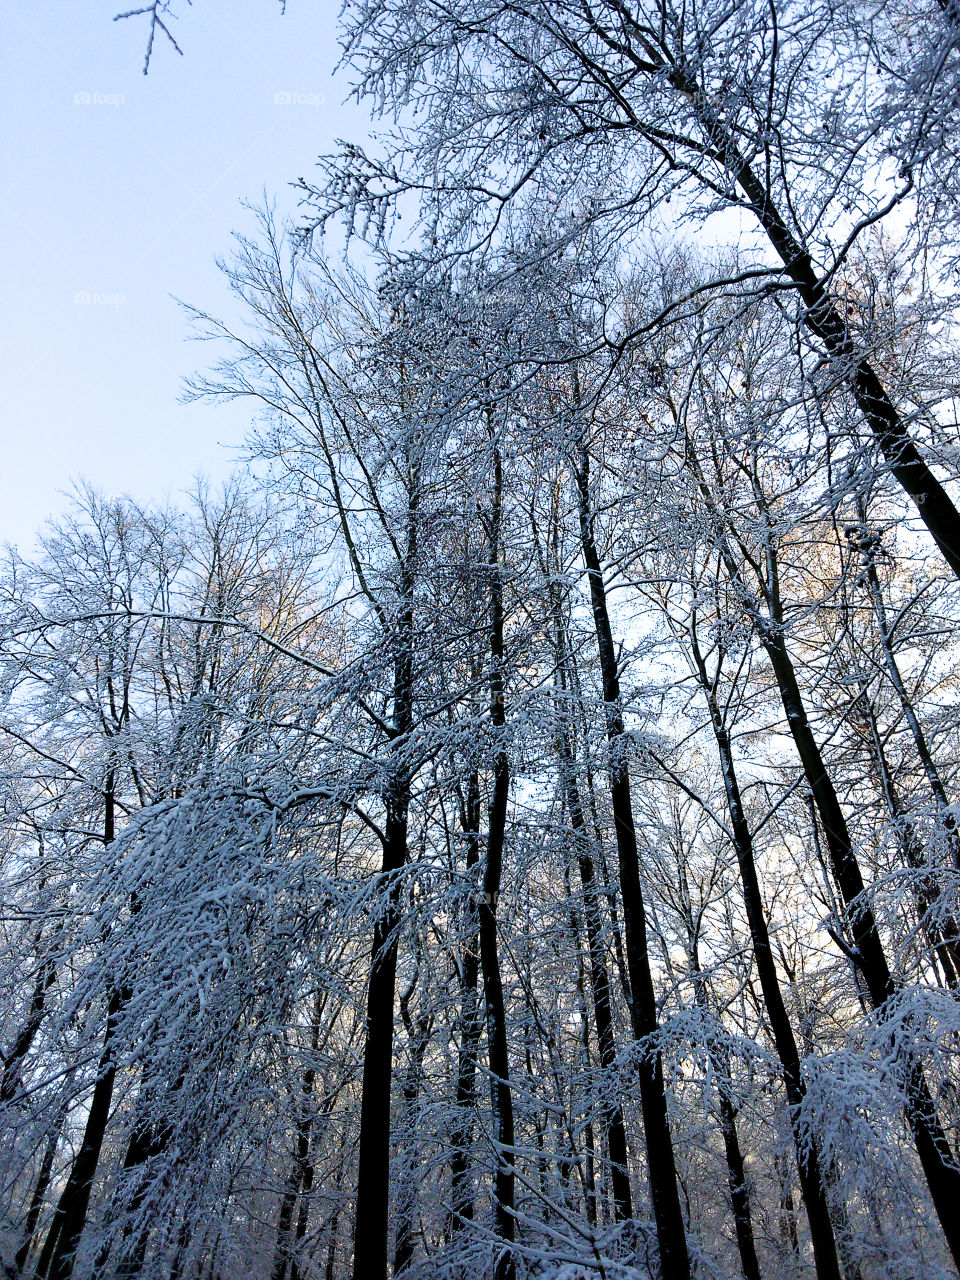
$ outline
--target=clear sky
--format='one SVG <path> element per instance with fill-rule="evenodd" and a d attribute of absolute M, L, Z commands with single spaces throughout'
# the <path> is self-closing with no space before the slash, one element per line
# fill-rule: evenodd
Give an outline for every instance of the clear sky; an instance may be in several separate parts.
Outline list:
<path fill-rule="evenodd" d="M 181 379 L 210 358 L 210 348 L 187 341 L 187 323 L 171 294 L 222 316 L 234 311 L 213 259 L 230 251 L 231 231 L 252 226 L 240 203 L 270 193 L 291 213 L 297 208 L 289 183 L 310 173 L 317 155 L 332 148 L 336 137 L 364 138 L 368 113 L 344 102 L 350 83 L 332 74 L 339 52 L 336 40 L 337 0 L 288 0 L 284 15 L 277 0 L 192 0 L 175 28 L 184 56 L 158 43 L 148 77 L 142 75 L 146 30 L 142 20 L 111 21 L 116 12 L 137 6 L 136 0 L 0 0 L 0 95 L 4 119 L 0 187 L 3 257 L 3 463 L 0 472 L 0 539 L 29 547 L 35 527 L 65 505 L 62 492 L 81 476 L 109 493 L 127 492 L 140 499 L 177 494 L 199 471 L 216 480 L 229 471 L 250 417 L 249 407 L 177 404 Z"/>

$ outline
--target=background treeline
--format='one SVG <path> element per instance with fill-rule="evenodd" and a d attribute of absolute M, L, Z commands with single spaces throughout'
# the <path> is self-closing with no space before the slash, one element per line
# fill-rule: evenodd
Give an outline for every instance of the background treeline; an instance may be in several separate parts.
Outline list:
<path fill-rule="evenodd" d="M 954 262 L 958 18 L 952 5 L 652 6 L 372 0 L 346 9 L 347 49 L 375 106 L 400 118 L 378 159 L 348 149 L 313 192 L 317 224 L 343 212 L 369 245 L 352 267 L 265 214 L 225 268 L 246 320 L 241 329 L 193 314 L 220 357 L 192 394 L 251 400 L 253 471 L 174 510 L 80 491 L 70 516 L 46 528 L 32 556 L 9 553 L 0 584 L 3 941 L 0 992 L 3 1262 L 10 1277 L 319 1280 L 701 1277 L 933 1280 L 960 1266 L 960 778 L 960 560 Z M 400 250 L 387 232 L 412 207 L 421 221 Z"/>

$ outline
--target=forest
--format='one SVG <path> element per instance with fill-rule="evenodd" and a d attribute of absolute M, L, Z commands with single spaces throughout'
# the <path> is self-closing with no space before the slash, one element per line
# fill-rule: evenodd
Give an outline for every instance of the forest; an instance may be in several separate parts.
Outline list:
<path fill-rule="evenodd" d="M 12 1280 L 944 1280 L 960 1270 L 960 253 L 960 13 L 955 0 L 347 0 L 339 20 L 344 62 L 374 122 L 373 143 L 324 156 L 298 188 L 300 216 L 252 212 L 222 266 L 243 323 L 191 308 L 186 322 L 204 343 L 186 398 L 249 406 L 246 460 L 229 482 L 150 505 L 83 485 L 28 553 L 7 548 L 0 572 L 0 1265 Z M 189 4 L 157 0 L 123 17 L 144 27 L 150 76 L 189 41 Z"/>

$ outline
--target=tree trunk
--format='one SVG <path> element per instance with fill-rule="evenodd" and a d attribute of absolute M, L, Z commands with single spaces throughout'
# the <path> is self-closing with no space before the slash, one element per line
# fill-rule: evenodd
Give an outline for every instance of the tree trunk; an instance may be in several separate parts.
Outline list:
<path fill-rule="evenodd" d="M 396 874 L 406 862 L 409 787 L 405 780 L 397 781 L 389 798 L 383 849 L 382 878 L 386 899 L 375 922 L 366 1008 L 366 1037 L 363 1061 L 357 1195 L 353 1248 L 353 1280 L 387 1280 L 391 1098 L 395 993 L 399 927 L 402 919 Z"/>
<path fill-rule="evenodd" d="M 417 1112 L 423 1076 L 423 1062 L 428 1046 L 433 1023 L 432 1016 L 420 1014 L 415 1020 L 409 1009 L 409 998 L 413 988 L 413 983 L 400 998 L 401 1017 L 407 1034 L 410 1059 L 403 1081 L 402 1092 L 403 1106 L 407 1132 L 417 1134 Z M 413 1219 L 417 1201 L 417 1181 L 413 1169 L 406 1169 L 401 1177 L 397 1193 L 397 1222 L 393 1269 L 393 1277 L 399 1277 L 413 1261 L 414 1253 Z"/>
<path fill-rule="evenodd" d="M 135 1224 L 131 1220 L 142 1206 L 150 1190 L 151 1182 L 149 1172 L 142 1171 L 133 1194 L 126 1208 L 128 1219 L 123 1231 L 123 1241 L 116 1269 L 117 1278 L 140 1275 L 150 1235 L 150 1226 L 149 1222 L 136 1232 L 136 1238 L 131 1245 L 130 1238 L 135 1230 Z M 150 1122 L 148 1117 L 133 1130 L 124 1160 L 124 1172 L 130 1174 L 162 1154 L 168 1147 L 172 1133 L 170 1126 L 161 1122 Z M 108 1246 L 101 1258 L 105 1263 Z"/>
<path fill-rule="evenodd" d="M 862 679 L 858 702 L 869 730 L 879 778 L 879 785 L 890 817 L 896 825 L 897 844 L 907 866 L 922 873 L 925 865 L 922 848 L 918 846 L 914 824 L 900 796 L 887 759 L 875 710 Z M 937 972 L 935 960 L 939 962 L 947 986 L 957 990 L 960 967 L 956 928 L 951 919 L 945 934 L 933 914 L 937 893 L 933 877 L 923 874 L 911 882 L 920 931 L 926 942 L 934 962 L 933 969 Z M 814 810 L 813 819 L 815 831 L 816 818 Z"/>
<path fill-rule="evenodd" d="M 353 1241 L 353 1280 L 387 1280 L 390 1181 L 391 1101 L 394 1030 L 394 1010 L 399 931 L 402 919 L 398 874 L 406 862 L 411 779 L 405 764 L 396 762 L 385 800 L 386 811 L 382 849 L 381 883 L 384 900 L 375 920 L 366 1006 L 366 1030 L 361 1089 L 361 1107 L 357 1189 Z M 395 644 L 393 738 L 402 740 L 412 725 L 413 700 L 412 679 L 413 612 L 409 604 L 401 617 Z M 411 599 L 412 581 L 405 583 L 406 600 Z"/>
<path fill-rule="evenodd" d="M 502 462 L 499 451 L 495 449 L 493 510 L 489 530 L 490 550 L 490 719 L 498 740 L 494 756 L 492 788 L 488 817 L 488 834 L 482 890 L 477 911 L 487 1033 L 496 1163 L 494 1192 L 496 1231 L 503 1243 L 496 1266 L 495 1280 L 513 1280 L 515 1265 L 512 1247 L 515 1237 L 514 1198 L 514 1122 L 502 980 L 498 953 L 497 920 L 510 783 L 509 761 L 503 740 L 505 723 L 504 624 L 503 589 L 500 559 L 500 523 L 502 492 Z"/>
<path fill-rule="evenodd" d="M 561 737 L 561 755 L 567 803 L 577 854 L 578 867 L 583 895 L 595 1023 L 601 1068 L 609 1075 L 614 1071 L 617 1054 L 613 1027 L 610 988 L 602 939 L 603 928 L 594 868 L 569 744 L 564 733 Z M 607 1107 L 603 1118 L 607 1139 L 615 1217 L 618 1222 L 633 1218 L 626 1137 L 622 1108 L 618 1103 Z"/>
<path fill-rule="evenodd" d="M 596 1147 L 593 1121 L 588 1119 L 584 1125 L 584 1171 L 583 1175 L 584 1209 L 587 1220 L 591 1227 L 596 1226 L 598 1219 L 598 1197 L 596 1177 Z M 581 1020 L 581 1037 L 582 1063 L 586 1072 L 591 1071 L 590 1034 L 589 1019 L 585 994 L 586 976 L 579 936 L 579 919 L 573 922 L 577 940 L 577 987 L 578 1007 Z"/>
<path fill-rule="evenodd" d="M 36 1270 L 37 1280 L 68 1280 L 73 1271 L 75 1256 L 84 1228 L 91 1194 L 109 1117 L 116 1072 L 113 1054 L 113 1042 L 116 1020 L 123 1004 L 123 997 L 115 990 L 109 1000 L 103 1047 L 98 1066 L 98 1074 L 81 1143 L 49 1228 Z"/>
<path fill-rule="evenodd" d="M 298 1251 L 306 1235 L 311 1205 L 311 1197 L 315 1176 L 315 1168 L 313 1152 L 317 1136 L 315 1127 L 311 1132 L 306 1155 L 303 1162 L 299 1196 L 300 1200 L 294 1237 L 295 1247 L 291 1258 L 290 1271 L 291 1280 L 301 1280 L 301 1272 L 298 1257 Z"/>
<path fill-rule="evenodd" d="M 718 524 L 720 557 L 771 664 L 788 725 L 824 831 L 833 876 L 839 890 L 853 944 L 844 948 L 866 986 L 872 1006 L 883 1016 L 884 1008 L 896 991 L 872 909 L 865 898 L 865 886 L 840 802 L 829 776 L 807 716 L 796 675 L 787 647 L 775 549 L 768 543 L 766 552 L 769 571 L 763 587 L 767 611 L 764 615 L 743 579 L 723 531 L 726 523 L 715 502 L 688 438 L 687 455 L 704 500 Z M 908 1054 L 904 1105 L 933 1204 L 955 1263 L 960 1266 L 960 1172 L 955 1164 L 921 1065 L 914 1054 Z"/>
<path fill-rule="evenodd" d="M 789 1167 L 780 1156 L 775 1156 L 775 1169 L 777 1173 L 780 1187 L 779 1206 L 779 1227 L 786 1257 L 793 1259 L 794 1263 L 799 1266 L 800 1254 L 796 1217 Z"/>
<path fill-rule="evenodd" d="M 857 547 L 863 560 L 877 627 L 889 679 L 898 698 L 931 792 L 941 810 L 948 810 L 951 803 L 899 668 L 893 644 L 893 633 L 888 621 L 886 606 L 876 564 L 878 539 L 869 533 L 866 524 L 866 512 L 862 499 L 858 503 L 858 514 L 861 525 Z M 949 833 L 954 866 L 960 870 L 960 840 L 955 817 L 951 814 L 944 814 L 944 821 Z"/>
<path fill-rule="evenodd" d="M 699 682 L 706 699 L 720 763 L 755 963 L 787 1097 L 801 1188 L 808 1218 L 818 1280 L 841 1280 L 840 1267 L 816 1147 L 806 1143 L 799 1127 L 799 1117 L 805 1091 L 799 1051 L 783 998 L 772 951 L 756 866 L 752 839 L 742 802 L 729 735 L 696 638 L 691 635 L 692 652 Z"/>
<path fill-rule="evenodd" d="M 319 1048 L 323 998 L 323 992 L 317 989 L 310 1043 L 311 1059 L 304 1070 L 301 1081 L 294 1167 L 281 1203 L 271 1280 L 286 1280 L 289 1271 L 293 1270 L 290 1242 L 295 1208 L 309 1190 L 306 1184 L 312 1134 L 315 1119 L 314 1106 L 314 1093 L 316 1077 L 315 1059 Z"/>
<path fill-rule="evenodd" d="M 630 1008 L 633 1035 L 644 1047 L 638 1071 L 651 1193 L 663 1280 L 688 1280 L 691 1271 L 668 1116 L 662 1057 L 655 1042 L 658 1020 L 647 942 L 646 923 L 627 760 L 622 753 L 625 744 L 618 671 L 604 585 L 594 534 L 589 489 L 589 462 L 584 450 L 576 474 L 583 555 L 589 580 L 592 610 L 599 653 L 610 757 L 610 789 L 618 855 L 628 971 L 632 998 Z"/>
<path fill-rule="evenodd" d="M 898 699 L 910 732 L 945 834 L 953 870 L 960 870 L 960 837 L 956 817 L 950 810 L 950 800 L 899 667 L 894 649 L 892 630 L 888 621 L 886 606 L 875 561 L 880 542 L 867 529 L 865 504 L 861 498 L 858 502 L 859 530 L 855 531 L 858 536 L 857 547 L 862 557 L 887 673 Z M 949 913 L 941 928 L 931 923 L 931 927 L 940 940 L 935 944 L 949 984 L 956 987 L 960 978 L 960 930 Z"/>
<path fill-rule="evenodd" d="M 287 1280 L 290 1259 L 289 1238 L 292 1230 L 294 1213 L 300 1189 L 301 1171 L 297 1160 L 293 1172 L 289 1178 L 287 1187 L 282 1198 L 278 1219 L 277 1234 L 272 1271 L 272 1280 Z"/>
<path fill-rule="evenodd" d="M 603 921 L 590 836 L 585 818 L 570 730 L 567 723 L 562 723 L 558 735 L 558 754 L 564 798 L 570 821 L 583 896 L 595 1024 L 601 1069 L 609 1076 L 614 1068 L 617 1054 L 613 1025 L 611 993 L 603 941 Z M 627 1221 L 633 1217 L 626 1136 L 622 1106 L 617 1103 L 606 1106 L 603 1121 L 607 1142 L 615 1221 Z M 561 602 L 554 591 L 552 597 L 559 686 L 562 697 L 569 696 L 567 677 L 569 671 L 573 683 L 572 663 L 561 614 Z M 564 720 L 569 719 L 561 707 Z"/>
<path fill-rule="evenodd" d="M 50 1134 L 41 1162 L 24 1225 L 22 1239 L 15 1256 L 14 1273 L 19 1276 L 24 1270 L 33 1245 L 37 1225 L 51 1179 L 56 1150 L 60 1140 L 65 1112 L 61 1111 Z"/>
<path fill-rule="evenodd" d="M 705 131 L 776 252 L 805 307 L 804 322 L 812 333 L 821 341 L 835 368 L 850 386 L 857 405 L 867 423 L 893 476 L 907 494 L 954 574 L 960 578 L 960 513 L 921 455 L 870 361 L 858 352 L 853 337 L 815 269 L 812 258 L 787 225 L 773 201 L 770 190 L 755 173 L 717 113 L 680 66 L 674 65 L 668 72 L 671 83 L 691 101 Z"/>
<path fill-rule="evenodd" d="M 451 1180 L 451 1208 L 447 1228 L 451 1238 L 473 1215 L 473 1197 L 469 1177 L 469 1151 L 473 1128 L 473 1108 L 475 1104 L 477 1059 L 482 1026 L 479 1004 L 478 985 L 480 962 L 479 942 L 475 902 L 470 902 L 466 910 L 469 914 L 461 964 L 461 1034 L 458 1056 L 456 1094 L 457 1119 L 452 1137 Z M 468 874 L 480 861 L 480 824 L 481 802 L 478 769 L 472 768 L 468 778 L 466 792 L 462 802 L 461 825 L 467 840 L 466 867 Z"/>
<path fill-rule="evenodd" d="M 744 1161 L 736 1127 L 736 1112 L 728 1090 L 721 1086 L 719 1091 L 720 1123 L 728 1172 L 728 1180 L 738 1248 L 744 1280 L 761 1280 L 761 1273 L 756 1250 L 749 1191 L 746 1178 Z"/>
<path fill-rule="evenodd" d="M 852 938 L 851 957 L 861 973 L 874 1008 L 880 1012 L 896 991 L 872 909 L 864 898 L 865 887 L 841 805 L 829 777 L 808 720 L 793 666 L 784 641 L 782 621 L 775 626 L 764 625 L 759 634 L 774 673 L 790 730 L 811 789 L 824 832 L 832 870 L 846 910 L 848 927 Z M 921 1064 L 912 1053 L 908 1061 L 905 1097 L 907 1115 L 934 1207 L 956 1264 L 960 1267 L 960 1176 L 942 1128 Z"/>
<path fill-rule="evenodd" d="M 20 1086 L 20 1072 L 23 1061 L 29 1052 L 43 1021 L 45 1011 L 46 993 L 56 977 L 56 967 L 51 959 L 42 964 L 36 979 L 27 1017 L 9 1052 L 4 1058 L 2 1076 L 0 1080 L 0 1104 L 10 1103 L 14 1098 Z"/>
<path fill-rule="evenodd" d="M 117 1020 L 125 1002 L 126 994 L 115 988 L 108 997 L 107 1018 L 97 1076 L 82 1139 L 69 1176 L 61 1194 L 38 1261 L 36 1272 L 37 1280 L 69 1280 L 74 1268 L 75 1256 L 85 1227 L 90 1198 L 109 1118 L 116 1073 L 113 1042 Z M 115 839 L 114 775 L 111 771 L 105 791 L 104 829 L 103 844 L 106 849 Z"/>

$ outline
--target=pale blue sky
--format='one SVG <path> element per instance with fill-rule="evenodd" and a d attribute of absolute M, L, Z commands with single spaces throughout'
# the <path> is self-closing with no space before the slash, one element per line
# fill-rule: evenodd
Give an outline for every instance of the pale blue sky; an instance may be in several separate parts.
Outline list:
<path fill-rule="evenodd" d="M 188 486 L 198 470 L 217 480 L 229 470 L 249 419 L 248 407 L 177 404 L 181 378 L 206 361 L 210 349 L 186 341 L 186 321 L 170 294 L 221 315 L 233 312 L 213 258 L 229 252 L 231 230 L 251 225 L 240 201 L 259 199 L 264 187 L 292 212 L 297 199 L 287 184 L 311 171 L 315 159 L 340 137 L 363 138 L 367 112 L 342 103 L 350 87 L 345 77 L 334 78 L 338 0 L 288 0 L 285 16 L 276 0 L 193 0 L 176 27 L 185 56 L 158 44 L 148 78 L 141 75 L 146 32 L 141 21 L 112 22 L 115 12 L 136 6 L 133 0 L 0 0 L 4 155 L 0 164 L 0 216 L 4 249 L 3 466 L 0 470 L 0 539 L 29 547 L 35 527 L 65 504 L 59 493 L 81 476 L 108 492 L 160 498 Z"/>

